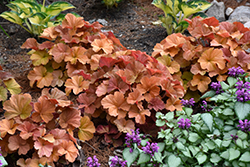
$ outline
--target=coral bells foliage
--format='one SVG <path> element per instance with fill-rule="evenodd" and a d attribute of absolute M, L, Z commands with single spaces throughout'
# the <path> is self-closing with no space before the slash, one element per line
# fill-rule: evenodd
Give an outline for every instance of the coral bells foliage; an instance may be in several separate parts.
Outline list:
<path fill-rule="evenodd" d="M 37 166 L 40 164 L 44 165 L 47 163 L 52 166 L 54 166 L 53 162 L 57 162 L 59 159 L 64 158 L 70 162 L 74 162 L 78 154 L 78 147 L 74 134 L 77 133 L 80 140 L 87 140 L 92 138 L 95 131 L 95 128 L 93 124 L 87 116 L 81 117 L 80 112 L 76 107 L 74 107 L 72 102 L 67 99 L 66 94 L 56 88 L 50 91 L 48 89 L 43 89 L 42 96 L 39 97 L 37 102 L 32 102 L 31 95 L 27 94 L 12 95 L 10 99 L 6 101 L 3 105 L 5 119 L 0 120 L 0 132 L 2 140 L 0 140 L 0 144 L 3 154 L 11 154 L 16 152 L 20 155 L 27 155 L 27 159 L 20 158 L 16 164 L 22 167 L 31 166 Z"/>
<path fill-rule="evenodd" d="M 65 90 L 67 95 L 72 92 L 78 96 L 79 107 L 84 113 L 94 117 L 105 116 L 108 121 L 116 125 L 120 132 L 126 133 L 135 128 L 135 123 L 144 124 L 147 116 L 151 116 L 151 111 L 163 111 L 181 109 L 180 99 L 184 94 L 184 89 L 180 81 L 174 79 L 166 67 L 160 63 L 154 58 L 140 51 L 128 50 L 121 45 L 119 40 L 110 32 L 101 32 L 101 25 L 97 22 L 90 24 L 81 18 L 77 18 L 69 13 L 65 18 L 61 25 L 51 28 L 44 29 L 42 37 L 52 40 L 39 44 L 33 39 L 29 39 L 23 44 L 22 48 L 33 48 L 31 58 L 35 67 L 28 75 L 32 87 L 36 81 L 38 88 L 46 86 L 60 86 L 65 85 Z"/>
<path fill-rule="evenodd" d="M 237 22 L 233 23 L 225 22 L 218 23 L 220 22 L 213 17 L 207 18 L 204 19 L 198 16 L 191 20 L 187 19 L 186 20 L 189 24 L 188 30 L 191 36 L 186 36 L 179 33 L 177 34 L 171 34 L 155 46 L 152 55 L 154 57 L 166 66 L 173 75 L 184 83 L 184 87 L 190 91 L 193 98 L 196 92 L 198 97 L 199 92 L 203 93 L 207 91 L 209 87 L 207 86 L 212 82 L 211 77 L 216 77 L 217 81 L 224 81 L 228 76 L 241 74 L 241 71 L 235 71 L 239 66 L 246 71 L 250 71 L 250 56 L 247 50 L 249 46 L 249 39 L 250 31 L 248 28 L 244 27 L 242 23 Z M 233 70 L 227 74 L 228 69 L 235 66 L 235 70 Z"/>

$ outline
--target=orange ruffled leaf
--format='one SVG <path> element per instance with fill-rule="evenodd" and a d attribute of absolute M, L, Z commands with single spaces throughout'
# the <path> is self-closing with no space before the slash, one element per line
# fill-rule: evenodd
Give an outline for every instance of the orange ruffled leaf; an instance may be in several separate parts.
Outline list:
<path fill-rule="evenodd" d="M 71 54 L 71 50 L 69 46 L 65 44 L 61 43 L 59 43 L 55 45 L 49 52 L 49 54 L 53 55 L 54 59 L 57 63 L 60 63 L 63 59 L 64 61 L 65 56 L 67 56 Z"/>
<path fill-rule="evenodd" d="M 17 129 L 20 131 L 20 137 L 25 140 L 26 140 L 30 137 L 34 135 L 33 134 L 34 131 L 37 127 L 37 125 L 32 123 L 28 121 L 24 121 L 22 124 L 18 125 Z"/>
<path fill-rule="evenodd" d="M 38 66 L 38 67 L 33 68 L 33 70 L 29 72 L 28 77 L 28 78 L 30 81 L 30 85 L 32 88 L 34 84 L 37 80 L 37 87 L 39 88 L 43 88 L 45 86 L 50 86 L 53 80 L 53 76 L 52 73 L 47 72 L 47 69 L 46 68 L 42 66 Z"/>
<path fill-rule="evenodd" d="M 3 107 L 4 111 L 5 109 L 6 111 L 4 114 L 6 119 L 10 119 L 15 117 L 20 116 L 21 119 L 25 119 L 29 117 L 31 113 L 32 109 L 31 103 L 31 99 L 32 99 L 30 94 L 20 94 L 18 95 L 12 95 L 10 99 L 10 100 L 4 102 Z"/>
<path fill-rule="evenodd" d="M 121 119 L 116 119 L 114 122 L 120 132 L 127 133 L 131 133 L 131 129 L 135 130 L 133 129 L 135 129 L 135 125 L 133 121 L 131 120 L 127 120 L 123 118 Z"/>
<path fill-rule="evenodd" d="M 2 119 L 0 122 L 0 132 L 1 138 L 4 138 L 5 137 L 7 133 L 11 135 L 13 135 L 15 132 L 18 125 L 19 124 L 15 124 L 15 121 L 12 119 Z"/>
<path fill-rule="evenodd" d="M 148 110 L 143 109 L 143 106 L 140 110 L 137 106 L 138 105 L 133 105 L 129 111 L 128 115 L 130 119 L 131 118 L 135 118 L 136 123 L 143 124 L 145 123 L 146 119 L 145 115 L 146 117 L 146 115 L 149 116 L 151 115 L 151 112 Z"/>
<path fill-rule="evenodd" d="M 76 95 L 83 91 L 85 88 L 85 90 L 89 88 L 89 86 L 90 82 L 85 80 L 84 81 L 82 76 L 74 76 L 70 79 L 67 79 L 65 83 L 66 88 L 65 89 L 66 95 L 70 95 L 68 94 L 72 91 L 70 90 L 73 90 L 73 93 Z"/>
<path fill-rule="evenodd" d="M 77 156 L 79 153 L 78 154 L 78 149 L 77 149 L 72 141 L 63 141 L 61 144 L 59 150 L 58 148 L 58 153 L 62 155 L 66 154 L 65 155 L 65 157 L 69 162 L 73 163 L 77 157 Z"/>
<path fill-rule="evenodd" d="M 91 47 L 92 46 L 94 51 L 96 52 L 100 52 L 98 51 L 102 50 L 107 54 L 113 53 L 112 52 L 114 49 L 112 40 L 108 39 L 96 39 L 91 43 Z"/>
<path fill-rule="evenodd" d="M 62 112 L 59 117 L 59 125 L 63 128 L 69 128 L 73 130 L 74 128 L 75 130 L 75 128 L 80 126 L 80 121 L 81 117 L 80 114 L 81 114 L 79 110 L 73 108 L 67 107 L 62 110 Z"/>
<path fill-rule="evenodd" d="M 53 150 L 54 144 L 40 138 L 39 138 L 35 141 L 34 146 L 34 147 L 37 151 L 38 149 L 38 154 L 40 158 L 43 156 L 50 157 Z"/>
<path fill-rule="evenodd" d="M 201 74 L 196 74 L 198 75 L 194 75 L 192 80 L 191 81 L 191 85 L 193 86 L 197 86 L 199 91 L 203 93 L 204 92 L 208 89 L 208 86 L 211 81 L 211 79 L 209 77 L 200 75 Z"/>
<path fill-rule="evenodd" d="M 19 136 L 10 136 L 8 142 L 9 142 L 8 146 L 10 150 L 14 151 L 18 149 L 18 154 L 21 155 L 21 154 L 26 155 L 27 153 L 30 149 L 30 144 L 26 141 L 28 140 L 24 140 Z"/>

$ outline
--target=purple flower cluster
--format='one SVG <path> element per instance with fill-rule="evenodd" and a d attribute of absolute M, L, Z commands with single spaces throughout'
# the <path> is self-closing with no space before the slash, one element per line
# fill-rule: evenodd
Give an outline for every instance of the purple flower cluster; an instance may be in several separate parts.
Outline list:
<path fill-rule="evenodd" d="M 210 108 L 205 100 L 202 101 L 201 109 L 204 111 L 208 112 L 212 110 L 212 108 Z"/>
<path fill-rule="evenodd" d="M 192 120 L 188 119 L 185 119 L 185 120 L 182 118 L 181 118 L 178 123 L 179 124 L 179 128 L 183 129 L 187 129 L 191 126 L 191 122 L 190 121 Z"/>
<path fill-rule="evenodd" d="M 90 167 L 100 167 L 100 165 L 102 164 L 98 163 L 98 160 L 94 154 L 93 159 L 90 157 L 87 158 L 87 166 Z"/>
<path fill-rule="evenodd" d="M 124 167 L 128 164 L 126 162 L 128 161 L 124 161 L 118 158 L 118 156 L 115 156 L 115 157 L 111 159 L 111 162 L 110 167 Z"/>
<path fill-rule="evenodd" d="M 145 154 L 150 154 L 148 155 L 154 156 L 154 153 L 157 152 L 158 152 L 159 146 L 158 147 L 157 143 L 151 143 L 150 145 L 150 142 L 147 142 L 147 145 L 144 147 L 142 147 L 142 151 L 143 150 Z"/>
<path fill-rule="evenodd" d="M 217 82 L 212 82 L 210 86 L 211 86 L 212 89 L 216 91 L 216 94 L 218 94 L 222 92 L 223 92 L 220 82 L 219 81 Z"/>
<path fill-rule="evenodd" d="M 236 141 L 238 138 L 238 136 L 236 135 L 232 135 L 231 133 L 232 140 Z"/>
<path fill-rule="evenodd" d="M 135 143 L 138 145 L 141 143 L 141 139 L 139 135 L 139 127 L 138 130 L 137 128 L 135 132 L 132 128 L 131 130 L 132 134 L 128 133 L 126 135 L 125 139 L 126 139 L 125 143 L 128 147 L 131 147 L 132 144 Z M 133 151 L 133 150 L 134 149 L 130 148 L 130 153 L 134 152 Z"/>
<path fill-rule="evenodd" d="M 249 132 L 250 130 L 250 120 L 249 122 L 246 118 L 244 121 L 244 122 L 241 120 L 239 120 L 239 125 L 236 127 L 239 127 L 242 131 Z"/>
<path fill-rule="evenodd" d="M 194 98 L 190 98 L 189 100 L 181 99 L 181 102 L 184 107 L 190 107 L 194 106 L 195 100 L 194 102 Z"/>
<path fill-rule="evenodd" d="M 237 97 L 237 101 L 244 102 L 245 102 L 250 100 L 250 92 L 249 94 L 250 90 L 250 82 L 247 82 L 243 83 L 243 81 L 239 81 L 235 84 L 237 85 L 235 86 L 237 89 L 236 93 Z"/>
<path fill-rule="evenodd" d="M 245 72 L 241 67 L 234 68 L 236 67 L 232 67 L 232 68 L 227 69 L 229 70 L 228 75 L 232 77 L 237 77 L 246 73 Z"/>

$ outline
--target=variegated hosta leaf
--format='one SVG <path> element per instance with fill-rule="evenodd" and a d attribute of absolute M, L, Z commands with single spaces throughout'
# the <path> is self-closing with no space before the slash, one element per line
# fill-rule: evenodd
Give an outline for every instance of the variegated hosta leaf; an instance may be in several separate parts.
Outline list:
<path fill-rule="evenodd" d="M 188 3 L 183 2 L 180 4 L 180 8 L 182 11 L 184 15 L 184 18 L 186 18 L 191 15 L 193 14 L 204 10 L 211 6 L 211 4 L 206 1 L 202 0 L 191 0 L 193 1 L 189 1 Z"/>
<path fill-rule="evenodd" d="M 44 19 L 46 19 L 47 15 L 45 13 L 39 12 L 41 13 L 36 13 L 31 16 L 28 18 L 31 24 L 36 25 L 41 25 Z"/>
<path fill-rule="evenodd" d="M 0 14 L 0 16 L 9 21 L 17 24 L 22 25 L 23 21 L 19 16 L 19 14 L 17 12 L 13 11 L 5 11 L 7 12 L 2 12 L 4 13 Z"/>
<path fill-rule="evenodd" d="M 69 3 L 60 1 L 56 2 L 55 2 L 48 6 L 47 10 L 46 11 L 47 14 L 50 15 L 55 16 L 57 15 L 62 11 L 70 9 L 75 8 L 74 6 Z"/>
<path fill-rule="evenodd" d="M 167 5 L 169 4 L 164 4 L 166 3 L 162 0 L 153 0 L 152 4 L 161 9 L 164 11 L 165 16 L 168 14 L 173 12 L 171 6 Z"/>

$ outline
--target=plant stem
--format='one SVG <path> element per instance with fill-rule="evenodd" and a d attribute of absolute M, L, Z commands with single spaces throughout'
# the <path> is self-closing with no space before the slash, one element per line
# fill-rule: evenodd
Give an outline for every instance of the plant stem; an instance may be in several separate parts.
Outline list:
<path fill-rule="evenodd" d="M 45 7 L 45 0 L 43 0 L 43 7 Z"/>

